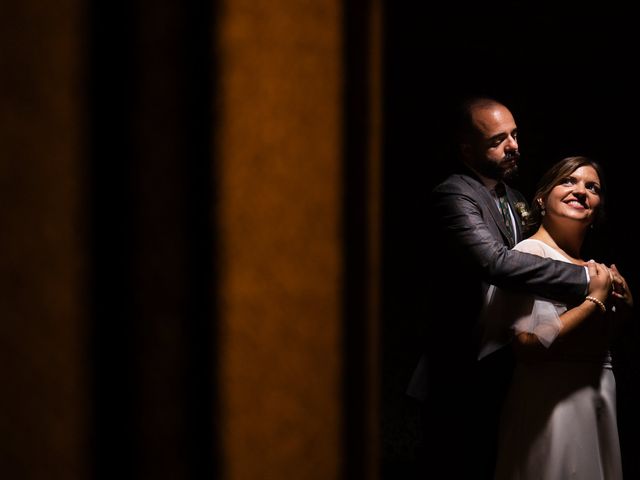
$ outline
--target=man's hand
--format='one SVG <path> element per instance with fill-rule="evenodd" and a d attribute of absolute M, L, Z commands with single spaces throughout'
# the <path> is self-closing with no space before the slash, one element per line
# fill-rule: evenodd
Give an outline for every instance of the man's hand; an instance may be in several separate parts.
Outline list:
<path fill-rule="evenodd" d="M 632 295 L 624 278 L 620 273 L 617 268 L 615 264 L 611 264 L 610 270 L 612 274 L 613 280 L 613 290 L 611 295 L 617 300 L 617 304 L 621 303 L 625 305 L 630 308 L 633 307 L 633 300 Z"/>

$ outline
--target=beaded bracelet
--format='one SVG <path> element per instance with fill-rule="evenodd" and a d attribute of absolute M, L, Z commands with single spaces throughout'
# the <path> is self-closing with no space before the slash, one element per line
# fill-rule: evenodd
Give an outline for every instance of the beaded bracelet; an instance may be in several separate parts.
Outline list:
<path fill-rule="evenodd" d="M 607 310 L 605 304 L 600 300 L 592 296 L 586 296 L 586 298 L 585 299 L 590 301 L 594 303 L 599 307 L 602 312 L 602 313 L 606 313 Z"/>

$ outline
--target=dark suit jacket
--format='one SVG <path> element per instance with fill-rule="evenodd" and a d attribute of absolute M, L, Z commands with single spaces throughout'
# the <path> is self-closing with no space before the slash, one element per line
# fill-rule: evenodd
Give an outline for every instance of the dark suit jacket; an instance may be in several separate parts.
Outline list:
<path fill-rule="evenodd" d="M 425 299 L 420 321 L 426 326 L 423 332 L 427 349 L 420 360 L 411 380 L 407 393 L 415 398 L 424 399 L 429 388 L 427 380 L 435 371 L 442 372 L 442 367 L 451 372 L 465 368 L 476 362 L 478 336 L 477 323 L 484 296 L 490 283 L 506 289 L 530 292 L 572 304 L 583 300 L 587 290 L 587 277 L 584 267 L 543 258 L 511 249 L 502 215 L 490 191 L 471 173 L 452 175 L 434 189 L 430 197 L 429 214 L 425 221 L 429 222 L 431 241 L 425 267 Z M 515 202 L 527 203 L 521 193 L 507 186 L 507 195 L 518 224 L 521 220 L 514 206 Z M 516 241 L 524 239 L 519 224 Z"/>

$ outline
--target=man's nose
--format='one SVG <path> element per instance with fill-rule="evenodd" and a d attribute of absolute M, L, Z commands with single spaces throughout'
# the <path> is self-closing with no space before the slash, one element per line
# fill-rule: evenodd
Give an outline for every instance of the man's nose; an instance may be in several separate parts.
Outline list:
<path fill-rule="evenodd" d="M 518 148 L 518 143 L 515 137 L 509 135 L 506 140 L 506 143 L 505 148 L 507 148 L 511 150 L 517 150 Z"/>

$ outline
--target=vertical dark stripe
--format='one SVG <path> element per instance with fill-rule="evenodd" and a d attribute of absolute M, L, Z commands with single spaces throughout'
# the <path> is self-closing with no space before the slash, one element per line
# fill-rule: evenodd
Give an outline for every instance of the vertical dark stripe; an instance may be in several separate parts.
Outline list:
<path fill-rule="evenodd" d="M 90 168 L 90 208 L 91 282 L 87 289 L 91 296 L 92 338 L 90 347 L 93 412 L 92 443 L 94 479 L 138 478 L 141 473 L 160 470 L 149 463 L 170 446 L 160 437 L 173 429 L 186 437 L 166 440 L 186 452 L 159 462 L 173 471 L 159 471 L 159 478 L 172 478 L 172 472 L 186 472 L 188 478 L 215 478 L 219 472 L 219 445 L 215 436 L 217 368 L 214 355 L 216 329 L 214 220 L 212 202 L 214 197 L 211 154 L 213 71 L 212 61 L 213 3 L 205 0 L 191 0 L 176 6 L 165 2 L 156 7 L 173 10 L 177 28 L 168 29 L 159 43 L 156 35 L 159 16 L 145 14 L 156 5 L 145 2 L 91 2 L 89 29 L 88 116 L 90 123 L 88 145 Z M 174 128 L 166 138 L 145 135 L 155 125 L 153 106 L 141 102 L 143 89 L 158 87 L 166 96 L 167 105 L 175 106 Z M 165 374 L 172 381 L 171 358 L 159 371 L 139 359 L 161 354 L 155 335 L 163 335 L 167 328 L 174 328 L 172 339 L 164 341 L 171 349 L 184 393 L 173 397 L 159 386 Z M 167 264 L 175 273 L 166 287 L 147 269 L 165 263 L 159 252 L 175 255 Z M 152 202 L 154 185 L 160 201 L 171 197 L 178 214 L 163 216 L 162 202 Z M 163 220 L 172 237 L 158 248 L 151 248 Z M 144 414 L 166 407 L 172 419 L 182 424 L 164 428 L 161 416 Z M 157 60 L 154 44 L 177 46 L 164 60 Z M 165 305 L 176 317 L 168 324 L 155 316 Z M 165 301 L 152 296 L 165 288 L 176 294 Z M 153 155 L 163 145 L 167 145 L 166 155 L 155 159 Z M 179 307 L 180 292 L 185 292 L 185 309 Z M 158 442 L 142 442 L 156 433 L 160 435 Z M 173 240 L 180 251 L 166 252 Z M 163 392 L 164 398 L 154 398 L 153 391 Z M 173 145 L 182 146 L 174 155 Z M 151 76 L 144 68 L 155 68 Z"/>
<path fill-rule="evenodd" d="M 134 54 L 133 41 L 134 5 L 125 1 L 92 1 L 89 14 L 88 77 L 88 106 L 89 136 L 87 150 L 90 163 L 89 193 L 90 197 L 89 241 L 91 254 L 89 294 L 92 325 L 90 352 L 93 410 L 92 444 L 94 479 L 134 478 L 135 437 L 132 404 L 134 392 L 134 369 L 131 364 L 134 359 L 131 275 L 133 250 L 131 205 L 133 200 L 131 180 L 131 117 L 134 95 L 132 89 Z"/>
<path fill-rule="evenodd" d="M 187 336 L 188 340 L 186 385 L 187 395 L 186 415 L 188 438 L 189 479 L 219 478 L 219 445 L 215 436 L 214 423 L 217 411 L 215 387 L 218 383 L 216 376 L 218 370 L 214 356 L 215 329 L 217 324 L 215 317 L 217 310 L 214 295 L 215 289 L 215 253 L 217 249 L 214 243 L 213 192 L 211 137 L 212 131 L 212 96 L 214 81 L 212 58 L 213 6 L 210 0 L 191 0 L 188 5 L 185 50 L 188 89 L 185 93 L 187 109 L 186 147 L 187 189 L 186 209 L 189 249 L 187 253 L 188 273 L 188 287 Z"/>
<path fill-rule="evenodd" d="M 368 121 L 370 112 L 369 101 L 370 88 L 369 79 L 369 46 L 368 30 L 371 5 L 368 0 L 352 0 L 345 2 L 343 46 L 345 80 L 344 87 L 344 178 L 343 189 L 344 274 L 343 323 L 344 338 L 343 349 L 343 389 L 344 401 L 343 460 L 343 479 L 367 478 L 367 443 L 374 440 L 366 437 L 368 416 L 368 370 L 367 359 L 370 331 L 368 323 L 369 305 L 367 276 L 369 253 L 367 210 L 369 167 L 368 161 L 369 153 Z"/>

